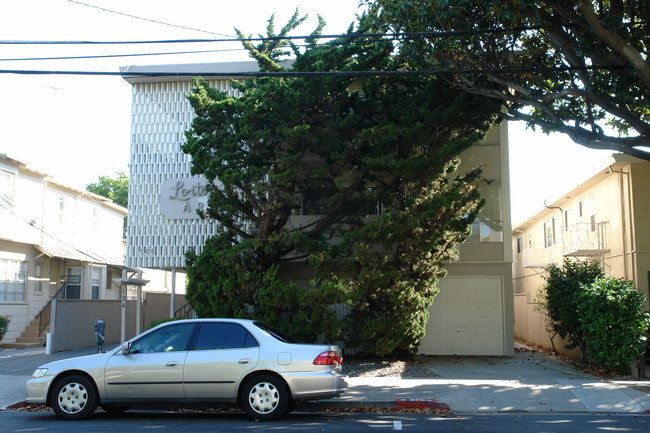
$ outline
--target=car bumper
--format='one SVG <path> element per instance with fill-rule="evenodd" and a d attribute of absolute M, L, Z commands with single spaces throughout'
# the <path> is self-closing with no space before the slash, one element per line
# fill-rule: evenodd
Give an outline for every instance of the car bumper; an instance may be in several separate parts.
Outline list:
<path fill-rule="evenodd" d="M 28 380 L 25 385 L 26 397 L 26 403 L 31 404 L 47 404 L 47 396 L 48 390 L 52 380 L 52 376 L 51 378 L 46 376 L 41 378 L 33 378 Z"/>
<path fill-rule="evenodd" d="M 294 375 L 289 374 L 285 376 L 294 400 L 307 400 L 331 398 L 343 394 L 347 388 L 347 377 L 337 372 L 331 372 L 314 372 L 309 374 L 301 373 Z"/>

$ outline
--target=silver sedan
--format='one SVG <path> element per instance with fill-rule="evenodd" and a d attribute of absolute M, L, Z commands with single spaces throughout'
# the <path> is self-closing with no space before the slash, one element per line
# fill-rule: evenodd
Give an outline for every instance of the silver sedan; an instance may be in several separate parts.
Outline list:
<path fill-rule="evenodd" d="M 190 405 L 201 406 L 219 403 L 240 404 L 251 417 L 261 420 L 276 419 L 292 409 L 298 401 L 336 397 L 343 393 L 347 385 L 342 369 L 342 359 L 339 347 L 334 345 L 300 344 L 261 322 L 237 319 L 198 319 L 167 322 L 136 337 L 110 352 L 52 362 L 38 368 L 26 385 L 27 403 L 50 405 L 59 418 L 70 420 L 86 418 L 99 406 L 108 411 L 123 411 L 134 406 Z"/>

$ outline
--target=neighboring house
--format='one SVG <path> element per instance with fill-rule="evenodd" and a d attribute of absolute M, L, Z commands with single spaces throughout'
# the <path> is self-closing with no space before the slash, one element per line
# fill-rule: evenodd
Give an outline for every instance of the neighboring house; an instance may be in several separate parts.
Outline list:
<path fill-rule="evenodd" d="M 206 206 L 207 198 L 204 178 L 190 176 L 191 158 L 181 151 L 185 131 L 190 128 L 194 113 L 186 97 L 192 86 L 192 75 L 201 76 L 213 86 L 235 95 L 229 81 L 237 76 L 237 72 L 254 72 L 258 70 L 255 62 L 122 67 L 123 78 L 132 85 L 132 131 L 126 265 L 133 267 L 183 270 L 185 266 L 185 252 L 190 249 L 199 253 L 206 240 L 216 232 L 216 222 L 198 219 L 196 209 Z M 432 307 L 426 335 L 420 346 L 420 353 L 432 354 L 512 355 L 514 351 L 512 291 L 512 265 L 507 132 L 505 124 L 492 130 L 483 141 L 463 154 L 461 172 L 484 164 L 484 176 L 493 181 L 482 188 L 487 203 L 470 239 L 460 246 L 460 261 L 448 264 L 448 276 L 440 281 L 441 290 Z M 297 265 L 282 271 L 286 278 L 299 283 L 310 278 L 306 266 Z M 128 73 L 157 73 L 149 78 Z M 312 215 L 296 215 L 295 219 L 316 217 Z"/>
<path fill-rule="evenodd" d="M 551 336 L 547 330 L 544 314 L 536 309 L 537 292 L 545 283 L 546 269 L 549 264 L 561 265 L 564 257 L 597 260 L 607 274 L 633 281 L 641 292 L 648 296 L 650 273 L 650 196 L 648 192 L 648 180 L 650 176 L 650 162 L 645 161 L 622 154 L 614 154 L 595 169 L 594 175 L 555 201 L 513 230 L 515 321 L 515 337 L 546 347 L 552 347 Z M 556 349 L 563 350 L 563 344 L 557 336 L 553 341 Z"/>
<path fill-rule="evenodd" d="M 11 343 L 43 343 L 37 332 L 34 339 L 19 339 L 22 333 L 55 294 L 61 299 L 119 299 L 120 288 L 112 280 L 122 275 L 124 251 L 122 235 L 123 219 L 128 210 L 103 197 L 58 183 L 52 178 L 5 154 L 0 154 L 0 315 L 10 316 L 10 326 L 2 342 L 4 346 Z"/>

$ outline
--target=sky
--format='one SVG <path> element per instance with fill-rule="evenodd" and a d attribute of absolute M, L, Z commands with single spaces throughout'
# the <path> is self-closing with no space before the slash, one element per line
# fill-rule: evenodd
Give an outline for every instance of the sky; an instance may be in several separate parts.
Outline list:
<path fill-rule="evenodd" d="M 119 76 L 26 75 L 0 72 L 0 151 L 52 176 L 59 181 L 81 189 L 104 175 L 114 177 L 119 172 L 128 173 L 130 139 L 131 87 Z M 309 19 L 293 34 L 308 34 L 316 27 L 318 13 L 328 22 L 324 34 L 344 33 L 360 11 L 357 0 L 249 0 L 236 2 L 221 0 L 0 0 L 0 41 L 142 41 L 184 39 L 214 39 L 235 37 L 235 27 L 247 35 L 265 34 L 268 18 L 275 13 L 276 29 L 286 23 L 297 7 Z M 251 60 L 238 43 L 195 43 L 191 44 L 86 45 L 0 45 L 0 70 L 60 71 L 65 70 L 119 72 L 119 66 L 238 61 Z M 512 219 L 517 224 L 543 208 L 544 201 L 551 202 L 589 176 L 594 165 L 607 158 L 608 152 L 588 150 L 560 134 L 547 135 L 527 129 L 518 122 L 509 124 Z M 180 52 L 178 51 L 213 51 L 208 53 L 55 60 L 9 60 L 32 58 Z"/>

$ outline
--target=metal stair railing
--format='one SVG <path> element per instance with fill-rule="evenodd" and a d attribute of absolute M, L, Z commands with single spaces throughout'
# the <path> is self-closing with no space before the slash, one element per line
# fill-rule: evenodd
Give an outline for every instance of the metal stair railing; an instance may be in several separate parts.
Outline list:
<path fill-rule="evenodd" d="M 189 303 L 186 303 L 186 304 L 175 311 L 174 316 L 176 318 L 181 318 L 185 319 L 196 318 L 196 313 L 192 308 Z"/>
<path fill-rule="evenodd" d="M 57 299 L 61 299 L 61 295 L 66 287 L 67 279 L 63 281 L 61 286 L 54 295 L 50 298 L 46 304 L 36 316 L 39 320 L 39 332 L 38 336 L 41 337 L 43 332 L 51 322 L 51 308 L 52 300 Z"/>

